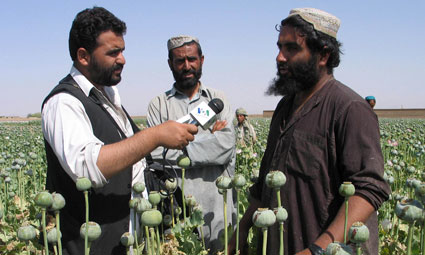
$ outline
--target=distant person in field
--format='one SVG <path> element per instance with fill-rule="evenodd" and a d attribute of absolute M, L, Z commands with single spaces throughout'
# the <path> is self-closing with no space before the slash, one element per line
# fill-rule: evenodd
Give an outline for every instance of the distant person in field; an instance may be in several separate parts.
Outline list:
<path fill-rule="evenodd" d="M 372 109 L 374 108 L 376 104 L 376 100 L 374 96 L 368 96 L 364 98 L 366 99 L 365 100 L 368 102 Z"/>
<path fill-rule="evenodd" d="M 237 144 L 243 147 L 251 147 L 256 143 L 257 139 L 257 137 L 255 131 L 253 127 L 249 122 L 248 118 L 248 114 L 244 108 L 238 108 L 236 111 L 237 124 L 235 127 L 236 132 Z"/>
<path fill-rule="evenodd" d="M 329 243 L 336 241 L 343 242 L 345 214 L 344 199 L 339 193 L 339 187 L 344 182 L 352 182 L 356 189 L 355 194 L 349 198 L 348 227 L 357 221 L 365 222 L 370 232 L 370 238 L 363 246 L 365 254 L 378 254 L 378 224 L 376 212 L 383 202 L 388 199 L 390 192 L 389 185 L 383 180 L 384 164 L 380 144 L 380 136 L 377 116 L 364 99 L 351 89 L 334 78 L 333 71 L 340 63 L 340 44 L 336 38 L 340 22 L 338 18 L 321 10 L 310 8 L 298 8 L 290 11 L 289 16 L 283 20 L 278 28 L 279 34 L 277 42 L 278 52 L 276 59 L 278 72 L 268 89 L 266 94 L 283 96 L 275 110 L 271 123 L 266 150 L 261 163 L 259 179 L 250 189 L 251 200 L 241 222 L 241 243 L 240 247 L 244 247 L 249 228 L 252 224 L 252 216 L 257 208 L 277 208 L 276 192 L 265 184 L 266 175 L 272 170 L 281 170 L 286 176 L 287 180 L 280 193 L 283 207 L 288 211 L 288 217 L 284 224 L 285 254 L 323 254 Z M 268 229 L 267 254 L 279 254 L 279 226 L 276 224 Z M 230 254 L 234 254 L 235 235 L 230 243 Z"/>
<path fill-rule="evenodd" d="M 167 43 L 168 53 L 168 64 L 175 80 L 170 89 L 152 99 L 148 107 L 147 116 L 148 127 L 153 127 L 170 120 L 177 120 L 187 115 L 202 102 L 208 103 L 215 98 L 222 99 L 225 108 L 218 114 L 216 123 L 206 130 L 200 128 L 194 139 L 185 149 L 193 164 L 185 171 L 185 194 L 194 196 L 197 202 L 202 206 L 205 223 L 203 229 L 207 249 L 210 249 L 210 254 L 214 254 L 223 247 L 222 243 L 219 239 L 219 235 L 223 232 L 224 221 L 223 206 L 223 198 L 218 192 L 215 181 L 220 175 L 233 176 L 235 167 L 235 135 L 233 125 L 234 116 L 228 101 L 223 93 L 215 89 L 206 86 L 200 81 L 204 57 L 199 41 L 196 37 L 183 35 L 170 38 Z M 236 217 L 235 211 L 232 200 L 232 192 L 227 192 L 228 210 L 228 222 L 234 225 L 235 221 L 232 221 L 232 216 Z M 168 162 L 175 164 L 177 156 L 184 154 L 182 150 L 168 150 L 167 155 Z M 152 153 L 152 158 L 156 161 L 162 161 L 162 148 L 159 148 Z M 182 170 L 175 165 L 180 183 Z"/>
<path fill-rule="evenodd" d="M 132 196 L 132 185 L 136 182 L 144 181 L 143 170 L 146 166 L 145 156 L 159 146 L 181 149 L 194 139 L 198 127 L 188 124 L 181 124 L 171 121 L 140 132 L 123 107 L 116 85 L 120 82 L 125 60 L 123 53 L 125 46 L 123 37 L 126 31 L 126 24 L 101 6 L 80 11 L 73 21 L 69 37 L 69 50 L 73 63 L 69 74 L 51 91 L 42 104 L 42 129 L 45 140 L 46 154 L 48 166 L 47 171 L 46 190 L 62 194 L 66 201 L 66 205 L 60 212 L 60 224 L 62 236 L 63 254 L 79 255 L 84 254 L 84 240 L 80 236 L 80 227 L 85 221 L 85 205 L 83 193 L 76 189 L 76 180 L 80 177 L 87 177 L 93 183 L 89 193 L 89 219 L 101 225 L 102 235 L 91 244 L 90 254 L 105 255 L 126 253 L 126 248 L 120 244 L 121 235 L 125 232 L 133 232 L 133 210 L 130 211 L 128 204 Z"/>

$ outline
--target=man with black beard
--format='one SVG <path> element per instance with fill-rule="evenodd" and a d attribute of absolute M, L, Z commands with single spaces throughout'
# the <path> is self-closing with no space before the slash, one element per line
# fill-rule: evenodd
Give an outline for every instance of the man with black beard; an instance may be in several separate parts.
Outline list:
<path fill-rule="evenodd" d="M 80 238 L 80 227 L 85 221 L 85 205 L 83 193 L 77 190 L 75 182 L 82 177 L 88 178 L 92 185 L 89 194 L 89 219 L 99 224 L 102 230 L 100 237 L 91 244 L 90 254 L 125 254 L 127 248 L 120 244 L 120 237 L 125 232 L 133 232 L 134 225 L 139 226 L 138 221 L 134 222 L 133 211 L 128 207 L 129 200 L 133 197 L 132 188 L 133 183 L 144 181 L 143 171 L 146 166 L 145 156 L 158 146 L 177 149 L 181 149 L 194 139 L 198 127 L 188 124 L 182 124 L 172 121 L 139 132 L 137 127 L 122 106 L 116 85 L 120 82 L 125 59 L 123 53 L 125 46 L 123 36 L 126 31 L 126 24 L 104 8 L 96 7 L 79 12 L 71 25 L 69 40 L 69 49 L 73 64 L 69 75 L 62 79 L 42 103 L 42 129 L 45 140 L 46 154 L 48 164 L 46 186 L 47 191 L 60 193 L 65 198 L 66 206 L 60 211 L 61 215 L 60 229 L 62 236 L 63 254 L 84 254 L 84 239 Z"/>
<path fill-rule="evenodd" d="M 339 193 L 339 187 L 344 182 L 351 182 L 355 187 L 355 194 L 349 198 L 348 219 L 348 227 L 359 220 L 369 226 L 370 238 L 363 246 L 363 254 L 378 254 L 378 228 L 376 211 L 384 201 L 388 199 L 390 191 L 388 184 L 383 180 L 383 159 L 379 141 L 380 137 L 377 117 L 362 97 L 333 77 L 333 69 L 339 65 L 340 43 L 335 39 L 340 22 L 338 18 L 323 11 L 311 8 L 298 8 L 292 10 L 287 18 L 281 22 L 277 44 L 279 51 L 276 59 L 278 71 L 277 76 L 268 89 L 266 94 L 283 96 L 276 108 L 271 122 L 266 151 L 261 163 L 259 181 L 250 188 L 251 199 L 250 204 L 241 222 L 241 248 L 245 244 L 253 213 L 260 207 L 276 208 L 278 204 L 275 190 L 268 187 L 265 182 L 266 176 L 272 169 L 282 171 L 286 176 L 286 183 L 280 190 L 282 205 L 288 212 L 288 217 L 284 224 L 284 251 L 280 249 L 279 223 L 270 227 L 268 233 L 267 254 L 323 254 L 329 243 L 336 241 L 344 243 L 344 223 L 345 219 L 344 198 Z M 229 246 L 230 254 L 234 254 L 235 236 Z"/>
<path fill-rule="evenodd" d="M 198 38 L 190 36 L 179 36 L 170 38 L 167 43 L 169 55 L 168 64 L 173 74 L 175 81 L 171 89 L 154 98 L 149 104 L 147 118 L 148 126 L 152 127 L 170 120 L 176 120 L 186 115 L 202 102 L 209 103 L 214 97 L 223 100 L 224 108 L 218 116 L 215 125 L 209 130 L 200 129 L 194 140 L 185 149 L 191 161 L 191 166 L 185 171 L 185 194 L 194 196 L 197 202 L 202 206 L 205 224 L 201 230 L 205 239 L 207 248 L 213 254 L 223 246 L 219 239 L 219 234 L 223 229 L 224 219 L 222 202 L 223 198 L 218 192 L 215 181 L 220 175 L 233 176 L 235 164 L 235 138 L 233 124 L 233 113 L 228 102 L 223 93 L 205 86 L 200 81 L 204 58 Z M 169 150 L 166 157 L 172 164 L 176 165 L 176 158 L 184 152 L 180 150 Z M 159 148 L 151 153 L 154 160 L 161 161 L 163 149 Z M 233 206 L 228 206 L 229 223 L 233 223 L 230 215 L 235 216 Z M 233 205 L 231 192 L 227 192 L 228 205 Z M 175 165 L 178 176 L 181 181 L 181 171 Z"/>

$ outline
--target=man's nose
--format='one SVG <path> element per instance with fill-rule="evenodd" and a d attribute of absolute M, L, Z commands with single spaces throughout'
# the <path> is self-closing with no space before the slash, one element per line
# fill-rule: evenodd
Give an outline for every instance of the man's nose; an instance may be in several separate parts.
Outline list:
<path fill-rule="evenodd" d="M 183 65 L 184 69 L 185 70 L 190 70 L 191 68 L 189 61 L 186 59 L 184 63 L 184 67 Z"/>
<path fill-rule="evenodd" d="M 126 62 L 125 58 L 122 52 L 121 52 L 117 58 L 117 61 L 115 61 L 119 64 L 124 65 Z"/>
<path fill-rule="evenodd" d="M 282 51 L 280 50 L 276 58 L 276 60 L 278 63 L 281 62 L 286 62 L 287 60 L 284 55 Z"/>

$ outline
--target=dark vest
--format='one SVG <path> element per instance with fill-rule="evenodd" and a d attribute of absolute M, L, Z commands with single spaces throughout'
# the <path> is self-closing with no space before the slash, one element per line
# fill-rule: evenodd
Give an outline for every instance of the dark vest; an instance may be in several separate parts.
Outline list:
<path fill-rule="evenodd" d="M 90 190 L 89 195 L 89 220 L 96 222 L 101 226 L 102 234 L 91 246 L 90 254 L 108 255 L 109 254 L 125 254 L 125 248 L 120 243 L 120 238 L 123 233 L 128 231 L 129 227 L 129 215 L 130 211 L 128 205 L 131 195 L 132 167 L 129 168 L 110 178 L 104 187 Z M 83 193 L 77 190 L 75 183 L 64 170 L 61 166 L 49 143 L 45 140 L 46 155 L 48 166 L 47 170 L 46 189 L 52 192 L 60 193 L 66 199 L 66 205 L 60 212 L 60 224 L 64 254 L 68 254 L 77 255 L 84 254 L 84 239 L 81 238 L 79 232 L 81 226 L 85 221 L 85 202 Z M 126 138 L 124 134 L 108 112 L 102 106 L 100 101 L 91 91 L 89 97 L 86 96 L 70 75 L 61 80 L 59 83 L 44 100 L 43 104 L 54 95 L 63 92 L 68 93 L 81 101 L 90 120 L 93 128 L 93 132 L 96 137 L 106 144 L 114 143 Z M 126 112 L 135 134 L 139 130 Z"/>

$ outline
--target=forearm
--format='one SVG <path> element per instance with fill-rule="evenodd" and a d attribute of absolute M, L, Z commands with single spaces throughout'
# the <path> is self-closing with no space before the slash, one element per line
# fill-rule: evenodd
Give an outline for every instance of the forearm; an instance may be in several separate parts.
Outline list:
<path fill-rule="evenodd" d="M 375 210 L 373 206 L 366 200 L 362 196 L 355 195 L 350 197 L 348 201 L 349 206 L 348 208 L 347 231 L 353 223 L 359 221 L 365 223 L 370 216 Z M 335 218 L 327 229 L 315 242 L 318 245 L 324 249 L 326 249 L 327 245 L 333 241 L 343 242 L 344 240 L 345 209 L 345 203 L 340 208 Z"/>
<path fill-rule="evenodd" d="M 154 127 L 139 132 L 133 136 L 116 143 L 104 145 L 100 150 L 97 162 L 97 166 L 104 176 L 108 179 L 125 169 L 131 166 L 144 157 L 157 147 L 159 146 L 159 141 L 157 137 L 158 135 Z"/>
<path fill-rule="evenodd" d="M 98 168 L 107 179 L 137 162 L 157 147 L 162 146 L 168 148 L 181 149 L 194 139 L 194 135 L 197 131 L 197 127 L 190 124 L 182 124 L 172 121 L 168 121 L 160 125 L 143 130 L 131 137 L 116 143 L 102 146 L 97 161 Z"/>

